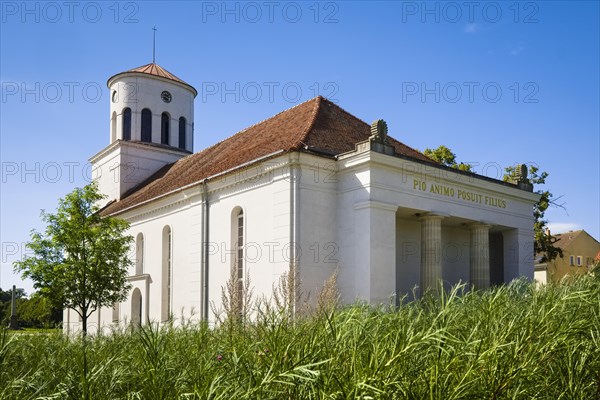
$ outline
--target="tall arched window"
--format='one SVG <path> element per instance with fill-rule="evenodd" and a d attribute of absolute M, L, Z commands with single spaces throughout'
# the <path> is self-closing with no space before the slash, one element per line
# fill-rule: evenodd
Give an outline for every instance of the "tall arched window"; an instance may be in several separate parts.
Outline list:
<path fill-rule="evenodd" d="M 164 112 L 163 112 L 161 116 L 161 144 L 169 145 L 170 143 L 170 117 L 168 113 Z"/>
<path fill-rule="evenodd" d="M 242 314 L 243 310 L 244 294 L 244 269 L 245 265 L 244 260 L 244 214 L 241 208 L 238 207 L 233 210 L 232 217 L 232 247 L 236 250 L 233 262 L 232 278 L 234 278 L 236 300 L 233 306 L 237 308 L 237 313 Z"/>
<path fill-rule="evenodd" d="M 141 117 L 141 142 L 152 142 L 152 115 L 151 110 L 146 108 L 142 110 Z"/>
<path fill-rule="evenodd" d="M 113 111 L 111 118 L 111 143 L 115 142 L 116 140 L 116 131 L 117 125 L 116 118 L 117 120 L 117 115 L 115 111 Z"/>
<path fill-rule="evenodd" d="M 186 149 L 186 120 L 184 117 L 180 117 L 179 120 L 179 148 L 182 149 Z"/>
<path fill-rule="evenodd" d="M 171 228 L 168 226 L 164 226 L 162 234 L 162 289 L 161 316 L 161 321 L 166 321 L 170 318 L 171 310 L 172 282 L 172 239 Z"/>
<path fill-rule="evenodd" d="M 131 119 L 132 115 L 131 110 L 130 108 L 126 108 L 123 110 L 122 121 L 122 139 L 127 141 L 131 140 Z"/>
<path fill-rule="evenodd" d="M 139 233 L 136 238 L 136 254 L 135 275 L 139 275 L 143 274 L 144 270 L 144 238 L 142 233 Z"/>

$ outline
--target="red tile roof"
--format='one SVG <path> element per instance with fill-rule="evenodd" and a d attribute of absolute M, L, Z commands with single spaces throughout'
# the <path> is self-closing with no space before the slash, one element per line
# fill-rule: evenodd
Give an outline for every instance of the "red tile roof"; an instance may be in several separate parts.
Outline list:
<path fill-rule="evenodd" d="M 267 157 L 278 151 L 286 153 L 295 151 L 312 152 L 325 156 L 332 156 L 354 150 L 356 143 L 367 140 L 371 134 L 370 125 L 352 115 L 327 99 L 319 96 L 280 113 L 254 125 L 216 144 L 197 153 L 185 157 L 172 164 L 164 167 L 119 201 L 111 203 L 102 211 L 102 215 L 117 213 L 220 173 L 230 170 L 263 157 Z M 419 152 L 390 137 L 390 143 L 398 155 L 431 163 L 433 161 Z"/>
<path fill-rule="evenodd" d="M 182 84 L 190 88 L 197 94 L 196 89 L 191 85 L 181 79 L 168 71 L 159 65 L 155 63 L 151 63 L 135 68 L 129 70 L 115 75 L 109 79 L 109 81 L 118 75 L 128 73 L 142 73 L 159 77 L 171 80 Z"/>

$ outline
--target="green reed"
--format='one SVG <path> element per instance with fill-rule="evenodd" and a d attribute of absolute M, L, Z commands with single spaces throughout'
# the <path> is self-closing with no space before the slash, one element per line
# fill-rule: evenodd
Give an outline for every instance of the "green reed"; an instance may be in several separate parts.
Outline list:
<path fill-rule="evenodd" d="M 176 328 L 171 324 L 115 329 L 112 333 L 90 336 L 88 344 L 88 385 L 92 399 L 349 399 L 591 399 L 600 398 L 600 278 L 586 276 L 569 283 L 538 287 L 523 280 L 484 291 L 471 292 L 459 285 L 437 296 L 428 296 L 413 302 L 401 301 L 398 307 L 387 305 L 377 307 L 360 304 L 342 307 L 323 307 L 318 312 L 291 320 L 288 314 L 274 310 L 257 310 L 254 322 L 242 324 L 223 324 L 214 328 L 184 320 Z M 26 335 L 0 332 L 0 399 L 80 399 L 82 395 L 82 345 L 80 340 L 59 333 Z"/>

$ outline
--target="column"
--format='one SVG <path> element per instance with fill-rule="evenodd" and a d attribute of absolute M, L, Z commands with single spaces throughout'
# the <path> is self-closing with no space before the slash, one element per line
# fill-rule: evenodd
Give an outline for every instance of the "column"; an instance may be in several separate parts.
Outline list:
<path fill-rule="evenodd" d="M 430 290 L 437 292 L 439 281 L 442 277 L 441 237 L 441 222 L 444 217 L 437 215 L 426 215 L 420 218 L 421 224 L 421 295 Z"/>
<path fill-rule="evenodd" d="M 490 287 L 490 271 L 489 248 L 489 230 L 490 226 L 482 223 L 475 223 L 470 226 L 470 279 L 471 285 L 475 287 L 475 289 L 484 289 Z"/>

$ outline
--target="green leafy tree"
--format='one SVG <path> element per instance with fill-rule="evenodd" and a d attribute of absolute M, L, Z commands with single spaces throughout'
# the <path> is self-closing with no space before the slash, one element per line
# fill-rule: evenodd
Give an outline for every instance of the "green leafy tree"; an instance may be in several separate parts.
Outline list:
<path fill-rule="evenodd" d="M 57 307 L 73 309 L 81 317 L 83 336 L 87 336 L 87 322 L 90 315 L 101 307 L 110 306 L 117 302 L 125 300 L 127 292 L 130 286 L 127 282 L 127 269 L 132 263 L 127 254 L 134 238 L 124 234 L 129 225 L 126 221 L 111 217 L 100 217 L 97 204 L 104 196 L 99 193 L 96 184 L 92 183 L 82 188 L 77 188 L 60 200 L 56 214 L 41 213 L 42 220 L 48 225 L 43 233 L 32 231 L 31 241 L 26 245 L 32 251 L 32 255 L 14 264 L 15 270 L 21 273 L 23 277 L 32 279 L 36 288 Z"/>
<path fill-rule="evenodd" d="M 547 190 L 538 190 L 535 192 L 541 195 L 540 200 L 534 204 L 534 208 L 533 212 L 535 220 L 534 225 L 534 252 L 542 257 L 540 261 L 542 263 L 554 260 L 558 257 L 563 257 L 562 249 L 554 246 L 556 239 L 550 235 L 547 229 L 547 220 L 544 219 L 545 212 L 551 204 L 564 209 L 564 205 L 557 202 L 560 197 L 555 200 L 552 193 Z M 540 185 L 545 184 L 548 172 L 539 172 L 539 168 L 531 164 L 528 168 L 528 174 L 527 178 L 529 182 L 535 185 Z M 506 170 L 502 180 L 509 182 L 513 181 L 517 171 L 515 166 L 511 166 L 504 169 Z"/>
<path fill-rule="evenodd" d="M 129 226 L 128 222 L 116 218 L 100 216 L 98 202 L 105 197 L 98 192 L 97 184 L 92 183 L 82 188 L 77 188 L 60 200 L 56 214 L 49 214 L 42 211 L 41 218 L 47 225 L 43 233 L 32 231 L 31 241 L 26 244 L 33 255 L 14 263 L 15 270 L 21 273 L 23 277 L 32 279 L 36 288 L 40 290 L 41 295 L 49 299 L 55 307 L 72 309 L 81 317 L 82 323 L 83 359 L 82 382 L 84 400 L 90 400 L 90 390 L 88 378 L 87 347 L 87 321 L 92 313 L 102 307 L 110 306 L 125 299 L 130 286 L 127 282 L 127 269 L 132 263 L 128 254 L 133 238 L 125 233 Z"/>
<path fill-rule="evenodd" d="M 461 163 L 457 163 L 456 159 L 456 155 L 447 147 L 441 144 L 438 148 L 431 150 L 433 149 L 426 148 L 423 153 L 428 157 L 446 166 L 460 170 L 469 172 L 473 172 L 471 164 Z"/>
<path fill-rule="evenodd" d="M 17 310 L 19 321 L 19 326 L 28 327 L 44 328 L 49 327 L 56 327 L 62 320 L 62 310 L 54 305 L 53 307 L 50 300 L 39 292 L 36 292 L 27 299 L 22 299 L 17 305 Z"/>

